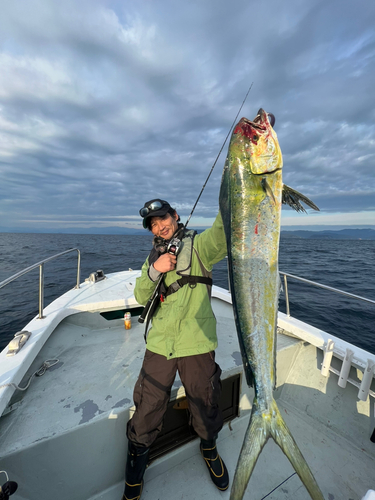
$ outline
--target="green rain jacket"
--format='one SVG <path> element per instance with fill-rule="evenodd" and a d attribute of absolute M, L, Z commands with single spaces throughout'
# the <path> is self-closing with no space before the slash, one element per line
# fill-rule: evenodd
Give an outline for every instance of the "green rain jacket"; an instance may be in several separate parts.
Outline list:
<path fill-rule="evenodd" d="M 192 289 L 188 284 L 166 298 L 158 307 L 152 319 L 152 325 L 147 338 L 147 349 L 169 359 L 206 353 L 216 349 L 217 345 L 216 322 L 211 306 L 206 284 L 199 283 Z M 207 271 L 211 271 L 214 264 L 223 259 L 227 253 L 226 242 L 222 219 L 219 213 L 212 227 L 195 236 L 193 245 Z M 148 275 L 149 264 L 147 258 L 142 268 L 141 276 L 137 278 L 134 293 L 136 299 L 139 304 L 145 305 L 155 289 L 157 281 L 153 282 Z M 191 276 L 202 276 L 202 271 L 197 257 L 193 249 L 192 258 Z M 164 282 L 167 287 L 181 277 L 174 270 L 164 274 Z"/>

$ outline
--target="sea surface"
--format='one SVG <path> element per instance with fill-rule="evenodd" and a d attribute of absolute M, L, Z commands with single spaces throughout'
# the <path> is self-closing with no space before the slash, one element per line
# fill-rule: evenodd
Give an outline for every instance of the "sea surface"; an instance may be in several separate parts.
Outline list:
<path fill-rule="evenodd" d="M 81 253 L 81 282 L 93 272 L 101 268 L 106 274 L 129 269 L 140 269 L 151 248 L 151 236 L 38 234 L 22 234 L 0 233 L 0 282 L 29 266 L 55 254 L 73 248 L 78 248 Z M 363 240 L 345 240 L 291 239 L 282 237 L 280 242 L 279 263 L 280 270 L 354 294 L 375 300 L 375 241 Z M 288 279 L 288 287 L 291 315 L 326 331 L 375 354 L 375 306 L 302 283 Z M 0 290 L 0 351 L 4 348 L 17 331 L 21 330 L 38 312 L 38 294 L 39 268 L 19 278 Z M 44 307 L 63 293 L 75 286 L 77 267 L 77 252 L 72 252 L 44 265 Z M 214 284 L 228 289 L 227 263 L 226 259 L 215 265 L 213 272 Z M 280 296 L 280 311 L 285 312 L 285 300 L 283 290 Z"/>

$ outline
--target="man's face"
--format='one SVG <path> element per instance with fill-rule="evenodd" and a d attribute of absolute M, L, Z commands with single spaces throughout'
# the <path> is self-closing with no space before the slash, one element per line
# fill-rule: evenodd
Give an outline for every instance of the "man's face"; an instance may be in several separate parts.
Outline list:
<path fill-rule="evenodd" d="M 162 217 L 152 217 L 151 220 L 150 226 L 152 233 L 156 236 L 161 237 L 167 240 L 171 239 L 173 235 L 178 229 L 178 222 L 177 224 L 178 215 L 175 213 L 172 217 L 172 215 L 168 213 Z"/>

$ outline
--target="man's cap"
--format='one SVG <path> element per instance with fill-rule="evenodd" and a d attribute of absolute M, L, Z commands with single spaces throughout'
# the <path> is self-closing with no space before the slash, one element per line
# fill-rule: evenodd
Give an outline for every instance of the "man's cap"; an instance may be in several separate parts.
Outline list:
<path fill-rule="evenodd" d="M 171 207 L 167 201 L 160 199 L 154 199 L 145 203 L 143 208 L 140 210 L 140 214 L 143 218 L 143 226 L 145 229 L 149 228 L 149 224 L 152 217 L 163 217 L 168 211 Z M 146 212 L 146 215 L 142 215 L 142 212 L 147 210 L 148 208 L 148 212 Z M 155 205 L 155 207 L 152 206 Z"/>

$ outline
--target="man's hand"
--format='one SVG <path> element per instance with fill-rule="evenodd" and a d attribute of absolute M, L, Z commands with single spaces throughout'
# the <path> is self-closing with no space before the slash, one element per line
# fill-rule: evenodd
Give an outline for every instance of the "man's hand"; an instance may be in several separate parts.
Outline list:
<path fill-rule="evenodd" d="M 153 266 L 156 271 L 163 273 L 165 273 L 169 271 L 174 270 L 176 266 L 177 258 L 175 255 L 167 253 L 166 253 L 162 255 L 154 262 Z"/>

